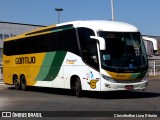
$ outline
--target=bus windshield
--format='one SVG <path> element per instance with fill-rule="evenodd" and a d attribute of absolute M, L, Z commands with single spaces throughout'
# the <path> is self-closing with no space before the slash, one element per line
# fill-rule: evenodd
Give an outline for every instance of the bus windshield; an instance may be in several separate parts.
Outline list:
<path fill-rule="evenodd" d="M 99 37 L 103 37 L 105 39 L 106 45 L 106 50 L 101 50 L 101 65 L 103 69 L 112 71 L 113 72 L 140 72 L 144 70 L 144 69 L 148 69 L 148 64 L 145 47 L 143 42 L 141 38 L 141 36 L 139 32 L 123 32 L 125 33 L 119 32 L 109 32 L 102 31 L 98 32 Z"/>

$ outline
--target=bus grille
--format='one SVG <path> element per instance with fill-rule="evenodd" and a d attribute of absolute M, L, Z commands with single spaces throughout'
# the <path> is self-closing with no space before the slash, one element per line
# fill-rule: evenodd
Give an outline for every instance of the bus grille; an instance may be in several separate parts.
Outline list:
<path fill-rule="evenodd" d="M 141 79 L 135 80 L 116 80 L 115 78 L 116 83 L 134 83 L 141 82 Z"/>

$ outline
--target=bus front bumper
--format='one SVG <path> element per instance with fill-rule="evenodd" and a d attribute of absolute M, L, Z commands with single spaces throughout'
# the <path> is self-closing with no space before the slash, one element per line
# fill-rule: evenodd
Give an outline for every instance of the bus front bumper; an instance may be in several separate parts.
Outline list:
<path fill-rule="evenodd" d="M 101 92 L 102 91 L 111 91 L 126 90 L 145 90 L 148 85 L 148 81 L 143 81 L 145 82 L 133 83 L 117 83 L 105 82 L 102 86 Z"/>

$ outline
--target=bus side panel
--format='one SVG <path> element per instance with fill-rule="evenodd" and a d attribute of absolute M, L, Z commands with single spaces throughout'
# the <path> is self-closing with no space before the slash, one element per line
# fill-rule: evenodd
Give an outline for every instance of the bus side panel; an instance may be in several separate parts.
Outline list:
<path fill-rule="evenodd" d="M 71 84 L 70 86 L 71 81 L 71 77 L 76 76 L 80 78 L 82 86 L 82 89 L 89 90 L 90 90 L 89 84 L 86 82 L 89 82 L 89 67 L 85 65 L 80 56 L 77 55 L 70 52 L 67 52 L 67 54 L 63 62 L 64 70 L 64 84 L 65 84 L 64 88 L 69 89 L 71 88 Z"/>
<path fill-rule="evenodd" d="M 63 66 L 62 64 L 66 55 L 66 52 L 64 51 L 58 51 L 56 52 L 50 52 L 46 53 L 46 55 L 44 59 L 38 74 L 36 78 L 37 83 L 34 85 L 36 86 L 51 87 L 64 88 L 64 84 L 63 71 Z"/>
<path fill-rule="evenodd" d="M 63 64 L 64 66 L 64 74 L 65 88 L 66 88 L 70 89 L 71 85 L 70 87 L 70 81 L 72 76 L 76 76 L 80 78 L 81 82 L 82 90 L 101 91 L 100 90 L 100 77 L 99 72 L 98 72 L 95 70 L 91 68 L 82 61 L 81 57 L 78 56 L 74 54 L 68 52 Z"/>
<path fill-rule="evenodd" d="M 67 65 L 69 66 L 64 66 L 64 72 L 65 84 L 65 88 L 71 89 L 69 88 L 71 88 L 70 83 L 71 78 L 72 76 L 76 76 L 80 78 L 81 82 L 82 90 L 90 90 L 90 85 L 88 84 L 89 80 L 89 67 L 87 66 L 70 65 L 71 66 Z"/>
<path fill-rule="evenodd" d="M 26 77 L 26 82 L 28 86 L 34 86 L 37 81 L 36 82 L 36 78 L 38 74 L 42 64 L 45 54 L 46 53 L 40 53 L 36 54 L 27 54 L 21 55 L 7 56 L 3 55 L 4 71 L 4 82 L 7 84 L 13 84 L 13 75 L 17 75 L 19 80 L 20 80 L 20 76 L 23 75 Z"/>
<path fill-rule="evenodd" d="M 16 70 L 13 70 L 13 68 L 16 68 L 15 61 L 15 59 L 13 57 L 9 56 L 3 55 L 3 79 L 5 84 L 9 84 L 12 85 L 13 83 L 13 76 L 14 74 L 18 74 Z"/>
<path fill-rule="evenodd" d="M 3 70 L 3 79 L 5 84 L 7 84 L 12 85 L 13 83 L 12 77 L 10 73 L 10 67 L 4 67 Z"/>
<path fill-rule="evenodd" d="M 57 76 L 55 79 L 55 80 L 52 81 L 52 87 L 57 88 L 64 88 L 64 72 L 63 68 L 64 68 L 62 65 Z"/>

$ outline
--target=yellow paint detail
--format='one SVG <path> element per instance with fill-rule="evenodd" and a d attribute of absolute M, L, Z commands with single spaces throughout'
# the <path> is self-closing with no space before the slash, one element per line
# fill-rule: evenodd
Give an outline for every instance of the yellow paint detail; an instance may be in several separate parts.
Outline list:
<path fill-rule="evenodd" d="M 118 73 L 107 71 L 106 72 L 114 79 L 124 80 L 131 79 L 131 75 L 133 74 L 129 73 Z"/>
<path fill-rule="evenodd" d="M 24 34 L 28 34 L 36 32 L 43 30 L 44 30 L 56 27 L 56 24 L 53 25 L 44 27 L 42 27 L 38 28 L 29 32 L 28 32 Z"/>
<path fill-rule="evenodd" d="M 38 53 L 36 54 L 27 54 L 23 55 L 7 56 L 3 55 L 3 59 L 4 73 L 4 82 L 7 84 L 13 84 L 13 75 L 16 74 L 19 78 L 20 80 L 20 75 L 25 75 L 27 83 L 27 85 L 32 86 L 37 82 L 35 79 L 37 76 L 40 70 L 44 58 L 46 53 Z M 35 60 L 34 63 L 29 63 L 29 62 L 24 60 L 26 58 L 31 59 L 33 56 Z M 16 61 L 20 60 L 20 62 L 19 63 Z M 23 60 L 23 61 L 20 59 L 24 58 Z"/>
<path fill-rule="evenodd" d="M 66 62 L 66 64 L 74 64 L 78 61 L 75 59 L 71 60 L 67 59 Z"/>
<path fill-rule="evenodd" d="M 90 87 L 93 89 L 97 88 L 96 87 L 96 83 L 99 81 L 97 80 L 91 80 L 90 83 Z"/>

